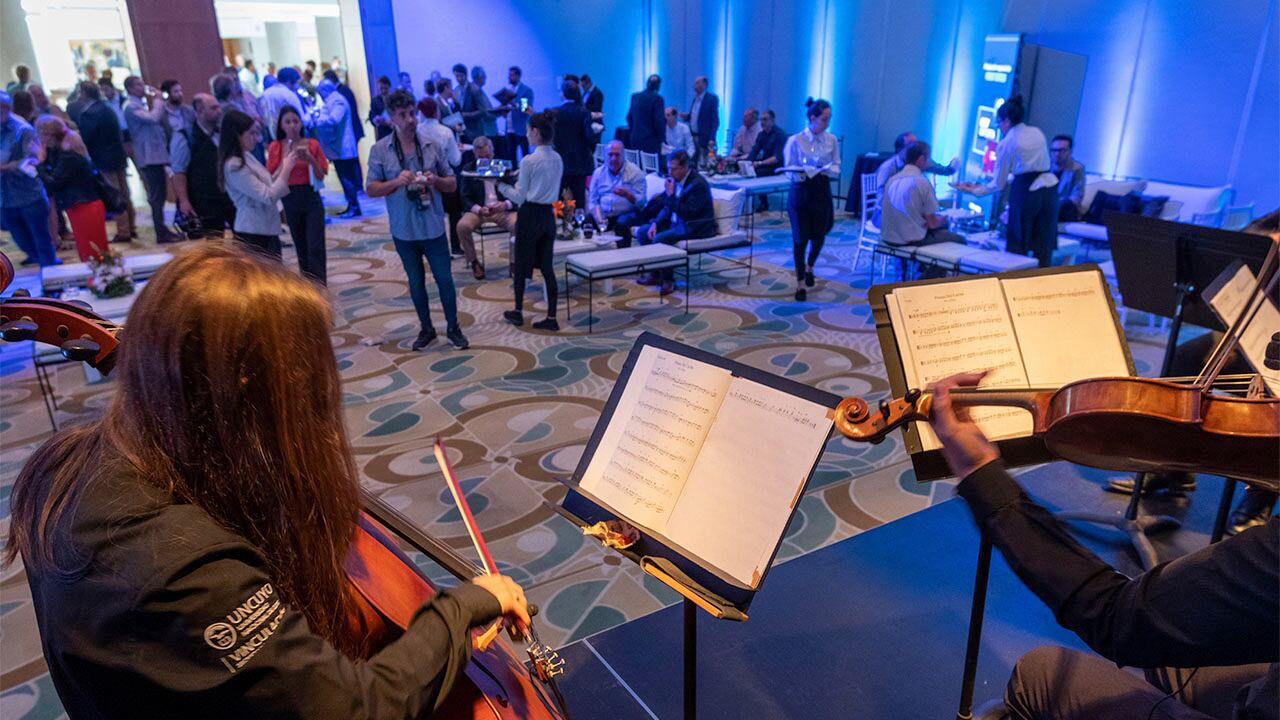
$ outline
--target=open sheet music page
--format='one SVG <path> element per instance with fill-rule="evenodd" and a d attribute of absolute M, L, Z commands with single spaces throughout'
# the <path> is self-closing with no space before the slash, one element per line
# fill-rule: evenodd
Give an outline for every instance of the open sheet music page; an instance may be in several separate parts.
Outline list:
<path fill-rule="evenodd" d="M 694 555 L 725 572 L 745 586 L 757 587 L 813 466 L 822 451 L 833 424 L 830 408 L 744 378 L 735 376 L 667 526 L 666 535 Z"/>
<path fill-rule="evenodd" d="M 1027 376 L 999 278 L 980 278 L 965 282 L 932 284 L 897 288 L 885 299 L 896 334 L 902 325 L 898 339 L 909 387 L 924 389 L 930 384 L 957 373 L 992 370 L 983 382 L 982 387 L 1028 387 Z M 970 414 L 990 439 L 999 439 L 1030 435 L 1032 431 L 1031 413 L 1015 408 L 975 408 Z M 935 435 L 924 423 L 918 423 L 923 449 L 930 450 L 941 447 Z"/>
<path fill-rule="evenodd" d="M 1273 333 L 1280 332 L 1280 313 L 1271 297 L 1266 297 L 1250 323 L 1244 328 L 1240 338 L 1240 349 L 1257 372 L 1261 374 L 1272 395 L 1280 397 L 1280 371 L 1270 369 L 1265 366 L 1266 349 Z M 1251 270 L 1240 262 L 1226 282 L 1215 281 L 1214 286 L 1219 288 L 1207 301 L 1228 328 L 1232 325 L 1256 289 L 1257 281 Z"/>
<path fill-rule="evenodd" d="M 662 532 L 687 479 L 732 380 L 730 371 L 647 345 L 641 350 L 622 395 L 579 486 L 631 523 Z"/>
<path fill-rule="evenodd" d="M 1128 365 L 1108 299 L 1108 290 L 1100 272 L 1071 272 L 1001 280 L 1013 326 L 1019 343 L 1028 383 L 1032 387 L 1055 388 L 1077 380 L 1098 377 L 1123 377 L 1129 374 Z"/>

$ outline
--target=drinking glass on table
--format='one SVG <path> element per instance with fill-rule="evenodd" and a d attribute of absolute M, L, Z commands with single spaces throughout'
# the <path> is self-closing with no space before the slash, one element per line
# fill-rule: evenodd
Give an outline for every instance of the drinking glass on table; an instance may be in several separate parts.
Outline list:
<path fill-rule="evenodd" d="M 585 210 L 582 208 L 577 208 L 574 214 L 574 218 L 576 225 L 580 228 L 583 226 L 585 218 Z"/>

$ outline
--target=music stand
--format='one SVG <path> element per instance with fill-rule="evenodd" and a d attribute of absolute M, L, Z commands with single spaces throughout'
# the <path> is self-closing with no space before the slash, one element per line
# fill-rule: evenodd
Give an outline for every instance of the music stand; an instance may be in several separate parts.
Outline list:
<path fill-rule="evenodd" d="M 1170 375 L 1182 325 L 1186 322 L 1213 330 L 1226 330 L 1200 294 L 1232 263 L 1240 260 L 1258 274 L 1272 242 L 1268 237 L 1167 221 L 1133 214 L 1110 212 L 1104 215 L 1118 285 L 1124 306 L 1172 319 L 1160 373 L 1161 378 Z M 1125 513 L 1119 517 L 1089 513 L 1060 513 L 1058 517 L 1114 527 L 1128 536 L 1144 568 L 1149 569 L 1159 561 L 1146 533 L 1166 529 L 1178 529 L 1181 522 L 1169 516 L 1141 514 L 1139 504 L 1146 482 L 1146 473 L 1138 473 Z"/>

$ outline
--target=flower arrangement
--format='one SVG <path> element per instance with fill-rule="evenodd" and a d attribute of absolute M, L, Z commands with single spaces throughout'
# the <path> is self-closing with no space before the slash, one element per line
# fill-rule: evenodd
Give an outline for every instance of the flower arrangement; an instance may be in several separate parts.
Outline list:
<path fill-rule="evenodd" d="M 575 223 L 575 215 L 576 203 L 568 189 L 564 189 L 560 200 L 555 202 L 552 205 L 557 222 L 557 240 L 572 240 L 576 238 L 577 230 Z"/>
<path fill-rule="evenodd" d="M 129 294 L 134 291 L 133 277 L 130 271 L 124 266 L 124 256 L 117 252 L 106 251 L 93 256 L 88 262 L 91 272 L 88 282 L 88 286 L 95 296 L 103 299 L 121 297 Z"/>

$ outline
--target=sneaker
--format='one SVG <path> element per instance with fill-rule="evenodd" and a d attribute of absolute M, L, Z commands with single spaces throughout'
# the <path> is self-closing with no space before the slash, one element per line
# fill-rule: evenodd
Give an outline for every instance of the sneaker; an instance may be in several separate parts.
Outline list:
<path fill-rule="evenodd" d="M 112 237 L 109 242 L 112 243 L 128 243 L 132 242 L 132 237 L 128 235 L 121 235 L 117 234 Z"/>
<path fill-rule="evenodd" d="M 807 300 L 807 291 L 803 288 L 798 288 L 794 294 L 794 300 L 803 302 Z"/>
<path fill-rule="evenodd" d="M 38 259 L 32 257 L 28 257 L 19 263 L 22 266 L 27 266 L 36 265 L 39 263 Z"/>
<path fill-rule="evenodd" d="M 1235 535 L 1252 527 L 1266 524 L 1273 512 L 1276 498 L 1275 494 L 1262 490 L 1247 488 L 1244 495 L 1231 516 L 1230 524 L 1225 532 L 1230 535 Z"/>
<path fill-rule="evenodd" d="M 509 311 L 504 311 L 503 316 L 506 321 L 516 326 L 522 326 L 524 323 L 522 312 L 518 310 L 507 310 Z"/>
<path fill-rule="evenodd" d="M 455 247 L 451 246 L 450 253 L 452 258 L 460 258 L 465 257 L 465 253 L 461 247 Z"/>
<path fill-rule="evenodd" d="M 538 330 L 543 330 L 553 332 L 558 332 L 560 329 L 556 318 L 550 317 L 543 320 L 532 323 L 531 327 Z"/>
<path fill-rule="evenodd" d="M 437 331 L 432 326 L 422 330 L 410 348 L 415 352 L 422 349 L 437 339 L 438 335 Z"/>
<path fill-rule="evenodd" d="M 478 259 L 472 261 L 471 266 L 473 277 L 477 280 L 484 280 L 486 276 L 484 267 Z"/>
<path fill-rule="evenodd" d="M 362 211 L 358 208 L 349 208 L 337 216 L 341 219 L 350 219 L 360 217 L 363 215 Z"/>
<path fill-rule="evenodd" d="M 462 350 L 469 348 L 469 342 L 458 326 L 447 328 L 446 337 L 454 348 Z"/>
<path fill-rule="evenodd" d="M 1175 472 L 1169 473 L 1149 474 L 1143 486 L 1144 495 L 1163 492 L 1173 495 L 1184 495 L 1195 491 L 1196 487 L 1195 477 L 1186 473 Z M 1135 484 L 1133 478 L 1121 478 L 1123 479 L 1110 480 L 1105 488 L 1107 491 L 1122 494 L 1132 494 Z"/>
<path fill-rule="evenodd" d="M 804 283 L 806 287 L 815 287 L 815 278 L 813 272 L 810 270 L 805 272 Z"/>

